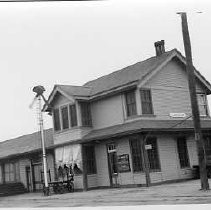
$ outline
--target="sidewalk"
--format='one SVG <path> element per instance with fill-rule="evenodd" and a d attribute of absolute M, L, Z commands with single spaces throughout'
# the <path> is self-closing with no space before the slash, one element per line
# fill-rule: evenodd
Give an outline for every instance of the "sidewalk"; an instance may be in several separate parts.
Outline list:
<path fill-rule="evenodd" d="M 0 197 L 0 207 L 77 207 L 82 206 L 80 207 L 101 206 L 111 206 L 146 205 L 152 205 L 157 204 L 161 205 L 166 204 L 211 204 L 211 191 L 200 191 L 200 180 L 193 180 L 189 181 L 171 184 L 164 184 L 156 186 L 153 186 L 149 188 L 145 187 L 135 188 L 123 188 L 96 190 L 92 190 L 85 192 L 80 192 L 61 194 L 53 194 L 50 196 L 46 197 L 41 193 L 31 193 L 13 196 L 5 197 Z M 209 180 L 210 185 L 211 187 L 211 180 Z"/>

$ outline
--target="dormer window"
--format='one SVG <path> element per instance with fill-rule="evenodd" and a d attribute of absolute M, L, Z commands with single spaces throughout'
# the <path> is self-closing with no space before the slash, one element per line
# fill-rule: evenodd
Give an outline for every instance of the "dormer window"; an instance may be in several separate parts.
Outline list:
<path fill-rule="evenodd" d="M 69 117 L 68 112 L 68 106 L 65 106 L 61 108 L 61 112 L 62 122 L 62 127 L 63 131 L 64 129 L 68 129 L 69 127 L 69 119 L 68 115 Z"/>
<path fill-rule="evenodd" d="M 58 108 L 54 109 L 53 113 L 54 129 L 57 133 L 57 131 L 66 130 L 70 128 L 74 127 L 78 125 L 77 119 L 77 115 L 76 106 L 75 104 L 70 104 L 72 105 L 68 105 L 62 106 Z"/>
<path fill-rule="evenodd" d="M 54 128 L 55 131 L 60 131 L 61 130 L 60 119 L 60 115 L 58 107 L 57 109 L 54 109 L 53 114 Z"/>
<path fill-rule="evenodd" d="M 76 105 L 74 104 L 69 106 L 70 119 L 71 127 L 77 126 L 77 118 Z"/>

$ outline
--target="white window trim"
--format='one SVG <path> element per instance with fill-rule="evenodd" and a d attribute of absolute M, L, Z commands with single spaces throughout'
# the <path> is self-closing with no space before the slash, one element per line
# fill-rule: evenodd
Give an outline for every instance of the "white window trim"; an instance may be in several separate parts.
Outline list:
<path fill-rule="evenodd" d="M 209 117 L 210 115 L 209 107 L 208 104 L 207 95 L 204 93 L 197 93 L 197 100 L 198 104 L 199 112 L 200 117 Z M 207 115 L 200 114 L 200 108 L 199 107 L 202 106 L 206 106 L 207 114 Z M 205 103 L 203 104 L 199 104 L 198 95 L 203 95 L 205 98 Z"/>

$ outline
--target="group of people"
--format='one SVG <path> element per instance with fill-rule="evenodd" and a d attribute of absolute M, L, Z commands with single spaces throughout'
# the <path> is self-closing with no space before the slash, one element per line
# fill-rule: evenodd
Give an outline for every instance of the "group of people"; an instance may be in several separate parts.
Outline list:
<path fill-rule="evenodd" d="M 72 176 L 73 178 L 74 174 L 81 174 L 82 172 L 80 168 L 78 167 L 76 163 L 74 165 L 70 164 L 68 168 L 68 165 L 66 164 L 62 165 L 64 166 L 60 165 L 58 168 L 58 179 L 61 180 L 69 180 Z"/>

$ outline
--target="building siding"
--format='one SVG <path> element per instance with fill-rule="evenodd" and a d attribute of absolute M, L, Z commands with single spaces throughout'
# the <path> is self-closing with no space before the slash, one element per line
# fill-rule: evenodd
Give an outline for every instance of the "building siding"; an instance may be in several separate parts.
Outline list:
<path fill-rule="evenodd" d="M 171 113 L 186 113 L 187 116 L 191 115 L 191 110 L 190 99 L 187 76 L 185 71 L 181 65 L 174 61 L 171 61 L 161 70 L 148 81 L 143 87 L 146 88 L 150 88 L 152 92 L 152 97 L 154 112 L 156 118 L 163 119 L 173 119 L 168 115 Z M 202 88 L 201 84 L 197 83 L 197 92 L 204 92 Z"/>
<path fill-rule="evenodd" d="M 106 144 L 104 143 L 100 144 L 96 144 L 95 149 L 96 162 L 97 170 L 97 185 L 100 186 L 110 186 L 109 176 L 108 165 L 107 155 Z"/>
<path fill-rule="evenodd" d="M 75 175 L 74 178 L 74 189 L 83 189 L 83 176 L 81 175 Z"/>
<path fill-rule="evenodd" d="M 102 99 L 92 103 L 91 106 L 92 115 L 93 127 L 94 129 L 98 129 L 114 125 L 123 123 L 124 120 L 123 119 L 124 114 L 123 113 L 123 108 L 122 99 L 121 95 L 117 95 L 108 98 Z"/>
<path fill-rule="evenodd" d="M 87 176 L 88 184 L 88 188 L 93 188 L 98 186 L 97 183 L 97 174 L 92 174 Z"/>
<path fill-rule="evenodd" d="M 2 165 L 0 163 L 0 183 L 3 183 L 2 170 Z"/>
<path fill-rule="evenodd" d="M 26 189 L 27 187 L 26 172 L 25 168 L 26 166 L 30 166 L 30 160 L 25 158 L 26 159 L 21 159 L 19 160 L 20 174 L 20 180 L 24 185 Z"/>

